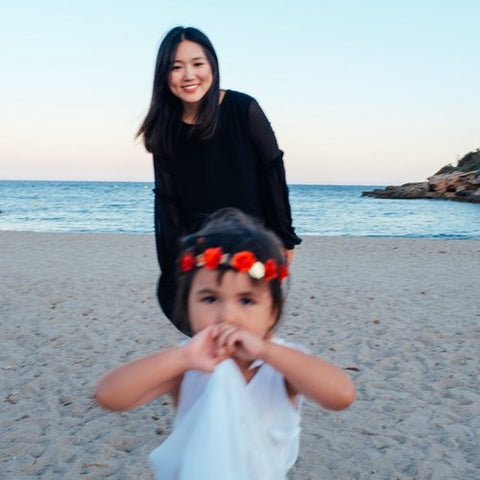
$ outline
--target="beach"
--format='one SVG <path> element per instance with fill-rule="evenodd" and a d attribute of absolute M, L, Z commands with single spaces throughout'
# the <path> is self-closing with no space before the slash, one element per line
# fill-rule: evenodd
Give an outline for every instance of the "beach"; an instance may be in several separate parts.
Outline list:
<path fill-rule="evenodd" d="M 296 250 L 285 311 L 277 336 L 305 345 L 310 351 L 346 369 L 355 382 L 358 397 L 349 409 L 341 412 L 329 412 L 308 401 L 304 402 L 300 455 L 289 476 L 290 480 L 348 479 L 480 479 L 480 391 L 479 380 L 480 325 L 480 240 L 453 240 L 410 238 L 332 237 L 310 236 Z M 100 376 L 115 365 L 178 343 L 184 338 L 164 317 L 157 304 L 155 292 L 158 269 L 153 235 L 33 233 L 0 231 L 0 269 L 2 276 L 0 303 L 1 329 L 0 357 L 2 401 L 0 425 L 1 449 L 0 478 L 13 480 L 48 479 L 153 479 L 145 457 L 171 432 L 174 412 L 170 399 L 164 396 L 148 405 L 126 413 L 107 412 L 95 404 L 92 391 Z"/>

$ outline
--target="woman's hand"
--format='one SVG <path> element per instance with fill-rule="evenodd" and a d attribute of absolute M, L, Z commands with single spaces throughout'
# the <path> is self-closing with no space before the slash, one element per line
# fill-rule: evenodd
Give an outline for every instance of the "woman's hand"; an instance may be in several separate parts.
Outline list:
<path fill-rule="evenodd" d="M 286 249 L 285 252 L 285 259 L 288 266 L 290 265 L 293 259 L 294 255 L 294 249 Z"/>

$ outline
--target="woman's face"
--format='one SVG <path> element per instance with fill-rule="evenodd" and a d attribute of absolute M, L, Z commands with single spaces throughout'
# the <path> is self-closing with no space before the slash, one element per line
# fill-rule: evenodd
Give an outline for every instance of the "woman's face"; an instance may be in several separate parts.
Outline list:
<path fill-rule="evenodd" d="M 170 72 L 168 80 L 170 91 L 183 102 L 184 106 L 190 108 L 199 106 L 201 101 L 212 85 L 213 79 L 213 75 L 211 67 L 202 48 L 199 44 L 184 39 L 178 46 Z"/>

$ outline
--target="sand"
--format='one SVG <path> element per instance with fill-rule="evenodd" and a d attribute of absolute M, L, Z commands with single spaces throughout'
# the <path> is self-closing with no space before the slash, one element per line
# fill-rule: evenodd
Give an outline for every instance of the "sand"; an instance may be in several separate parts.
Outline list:
<path fill-rule="evenodd" d="M 479 384 L 480 320 L 480 241 L 420 239 L 307 237 L 295 253 L 289 297 L 279 336 L 307 345 L 311 351 L 347 369 L 357 386 L 357 400 L 344 412 L 328 412 L 309 402 L 305 402 L 300 456 L 289 479 L 480 479 L 480 388 Z M 162 316 L 155 298 L 157 267 L 152 235 L 83 235 L 15 232 L 0 232 L 1 322 L 0 364 L 2 401 L 0 426 L 1 448 L 0 479 L 152 479 L 145 456 L 171 432 L 174 411 L 167 396 L 134 411 L 120 414 L 104 411 L 91 399 L 95 383 L 105 371 L 127 360 L 171 346 L 183 338 Z"/>

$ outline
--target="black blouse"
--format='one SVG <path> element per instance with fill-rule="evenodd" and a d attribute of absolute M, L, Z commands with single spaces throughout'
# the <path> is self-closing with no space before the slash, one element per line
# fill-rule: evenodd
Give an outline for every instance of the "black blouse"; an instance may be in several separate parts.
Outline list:
<path fill-rule="evenodd" d="M 258 218 L 280 238 L 286 248 L 290 249 L 301 242 L 293 229 L 283 161 L 283 152 L 279 149 L 274 133 L 268 120 L 258 104 L 252 97 L 238 92 L 227 90 L 220 106 L 219 123 L 214 138 L 206 143 L 196 138 L 191 126 L 183 123 L 173 158 L 154 155 L 155 187 L 155 227 L 158 257 L 162 272 L 172 267 L 175 259 L 177 241 L 179 237 L 198 228 L 208 215 L 223 207 L 235 207 Z"/>

